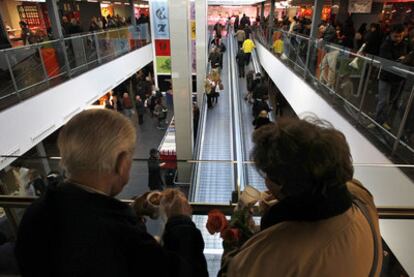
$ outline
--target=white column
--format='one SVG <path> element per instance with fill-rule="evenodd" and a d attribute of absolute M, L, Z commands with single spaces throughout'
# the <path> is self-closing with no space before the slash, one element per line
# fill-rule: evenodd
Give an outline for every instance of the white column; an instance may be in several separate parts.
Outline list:
<path fill-rule="evenodd" d="M 204 91 L 204 80 L 206 76 L 207 57 L 208 41 L 208 30 L 207 11 L 208 7 L 207 0 L 195 0 L 196 20 L 196 55 L 197 89 L 197 102 L 199 107 L 201 108 Z"/>
<path fill-rule="evenodd" d="M 170 30 L 172 85 L 173 91 L 174 111 L 176 134 L 176 151 L 178 160 L 187 160 L 192 159 L 193 151 L 193 132 L 192 99 L 191 55 L 189 13 L 189 0 L 169 0 L 169 18 Z M 189 181 L 190 169 L 180 162 L 178 168 L 179 177 L 181 182 Z"/>

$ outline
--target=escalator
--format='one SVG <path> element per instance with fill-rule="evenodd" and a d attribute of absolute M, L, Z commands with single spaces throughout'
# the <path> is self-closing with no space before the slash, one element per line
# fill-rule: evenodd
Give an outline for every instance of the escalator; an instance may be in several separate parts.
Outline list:
<path fill-rule="evenodd" d="M 204 120 L 199 128 L 203 131 L 200 135 L 199 152 L 197 159 L 205 161 L 198 164 L 192 189 L 192 200 L 196 202 L 223 203 L 228 203 L 231 198 L 231 194 L 234 189 L 233 181 L 234 177 L 233 164 L 229 161 L 233 161 L 233 146 L 231 98 L 229 91 L 231 77 L 229 69 L 229 51 L 225 51 L 223 58 L 223 68 L 221 73 L 221 77 L 224 87 L 224 93 L 221 94 L 216 105 L 212 108 L 207 110 Z M 227 38 L 226 43 L 229 43 Z"/>

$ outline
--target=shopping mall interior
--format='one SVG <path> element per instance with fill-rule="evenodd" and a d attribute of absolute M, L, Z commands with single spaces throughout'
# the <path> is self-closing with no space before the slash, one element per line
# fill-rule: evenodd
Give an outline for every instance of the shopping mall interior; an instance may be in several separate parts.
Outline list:
<path fill-rule="evenodd" d="M 0 276 L 133 276 L 137 269 L 155 265 L 152 255 L 166 271 L 152 276 L 414 276 L 414 47 L 414 0 L 121 0 L 0 0 Z M 87 112 L 106 112 L 133 128 L 136 138 L 131 157 L 129 176 L 117 193 L 107 194 L 87 183 L 75 182 L 62 151 L 64 129 Z M 91 202 L 86 206 L 81 201 L 105 197 L 135 212 L 133 220 L 108 219 L 119 211 L 113 210 L 103 215 L 98 228 L 81 208 L 99 209 Z M 57 192 L 74 193 L 67 186 L 75 188 L 90 197 L 64 196 L 57 207 L 69 212 L 37 222 L 33 219 L 36 203 L 48 203 Z M 132 221 L 147 230 L 128 230 L 129 247 L 115 240 L 108 242 L 106 234 L 122 237 L 121 230 Z M 184 201 L 192 212 L 171 216 L 170 192 Z M 352 201 L 340 213 L 320 204 L 324 201 L 340 206 L 340 190 L 337 184 Z M 343 169 L 337 160 L 345 146 L 351 174 L 342 182 L 338 177 Z M 365 205 L 373 199 L 370 213 L 361 207 L 350 184 L 364 187 Z M 107 135 L 97 135 L 107 122 L 89 127 L 97 134 L 83 138 L 98 142 Z M 146 215 L 138 213 L 140 200 L 157 211 Z M 287 190 L 290 178 L 295 188 L 303 194 L 300 198 Z M 126 130 L 122 129 L 111 141 L 127 140 Z M 318 179 L 337 178 L 321 189 Z M 304 123 L 312 125 L 306 134 L 304 126 L 296 134 L 294 128 Z M 47 215 L 54 214 L 59 209 L 47 206 Z M 281 195 L 274 193 L 273 186 L 281 186 Z M 337 132 L 333 138 L 327 137 L 326 130 Z M 133 257 L 126 247 L 141 252 Z M 45 225 L 52 226 L 54 235 L 50 236 Z M 152 194 L 162 199 L 153 205 Z M 26 256 L 39 256 L 28 263 Z M 69 218 L 75 211 L 80 220 Z M 106 129 L 109 141 L 113 130 Z M 319 208 L 316 218 L 310 211 Z M 268 155 L 264 166 L 261 155 Z M 326 227 L 334 221 L 337 228 Z M 65 207 L 68 199 L 76 201 Z M 356 229 L 345 231 L 348 225 Z"/>

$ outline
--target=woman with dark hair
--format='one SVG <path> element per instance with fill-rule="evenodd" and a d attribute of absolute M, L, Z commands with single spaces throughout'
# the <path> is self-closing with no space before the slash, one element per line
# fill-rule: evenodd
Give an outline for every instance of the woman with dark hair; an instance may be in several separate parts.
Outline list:
<path fill-rule="evenodd" d="M 279 202 L 271 206 L 262 205 L 265 211 L 261 221 L 261 231 L 245 243 L 231 261 L 227 276 L 266 276 L 379 276 L 382 262 L 382 249 L 379 228 L 378 217 L 372 195 L 357 181 L 353 179 L 353 166 L 349 147 L 343 134 L 324 121 L 319 120 L 281 119 L 278 123 L 260 127 L 253 135 L 254 147 L 251 154 L 257 168 L 264 176 L 269 193 Z"/>
<path fill-rule="evenodd" d="M 367 30 L 367 23 L 362 23 L 357 32 L 355 35 L 355 49 L 359 50 L 365 41 L 366 34 Z"/>
<path fill-rule="evenodd" d="M 164 183 L 161 176 L 161 167 L 165 165 L 165 163 L 160 163 L 159 151 L 154 148 L 150 150 L 150 156 L 148 160 L 148 186 L 150 190 L 163 190 L 164 184 Z"/>

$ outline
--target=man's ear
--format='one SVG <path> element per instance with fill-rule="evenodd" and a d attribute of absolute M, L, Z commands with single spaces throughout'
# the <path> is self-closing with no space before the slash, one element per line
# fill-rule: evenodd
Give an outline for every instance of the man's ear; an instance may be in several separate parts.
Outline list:
<path fill-rule="evenodd" d="M 128 153 L 126 151 L 122 151 L 124 152 L 119 153 L 117 159 L 115 167 L 115 172 L 117 175 L 121 175 L 121 176 L 125 174 L 125 171 L 128 171 L 129 169 L 130 158 Z"/>

